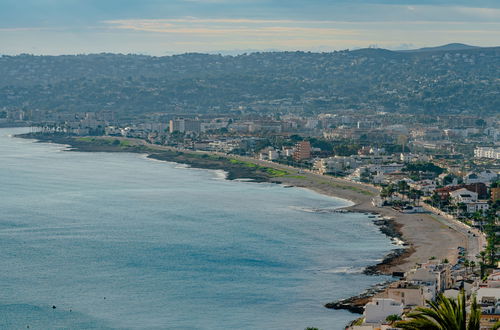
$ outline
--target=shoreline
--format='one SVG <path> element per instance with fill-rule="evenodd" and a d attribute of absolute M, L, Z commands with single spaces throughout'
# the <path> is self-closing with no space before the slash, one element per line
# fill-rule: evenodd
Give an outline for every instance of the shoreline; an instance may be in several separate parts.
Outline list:
<path fill-rule="evenodd" d="M 210 152 L 182 151 L 169 147 L 147 144 L 144 140 L 109 137 L 70 137 L 63 135 L 47 135 L 32 133 L 15 135 L 20 138 L 33 139 L 39 142 L 48 142 L 70 146 L 68 151 L 92 152 L 129 152 L 146 154 L 147 158 L 184 164 L 196 168 L 226 171 L 226 180 L 252 179 L 248 182 L 267 182 L 308 189 L 321 194 L 350 201 L 353 205 L 340 208 L 338 211 L 364 213 L 373 216 L 372 222 L 392 241 L 399 240 L 404 242 L 403 246 L 391 250 L 389 254 L 384 256 L 382 261 L 374 265 L 367 266 L 363 272 L 367 275 L 391 275 L 409 270 L 417 263 L 427 262 L 431 257 L 439 259 L 447 259 L 453 264 L 456 260 L 456 246 L 467 246 L 462 234 L 447 227 L 427 214 L 402 214 L 388 207 L 377 208 L 372 203 L 372 198 L 380 191 L 375 187 L 338 178 L 307 172 L 288 166 L 236 155 L 226 155 Z M 354 313 L 362 313 L 362 306 L 375 295 L 380 293 L 387 285 L 377 284 L 359 295 L 323 305 L 328 308 L 339 309 L 346 309 Z"/>

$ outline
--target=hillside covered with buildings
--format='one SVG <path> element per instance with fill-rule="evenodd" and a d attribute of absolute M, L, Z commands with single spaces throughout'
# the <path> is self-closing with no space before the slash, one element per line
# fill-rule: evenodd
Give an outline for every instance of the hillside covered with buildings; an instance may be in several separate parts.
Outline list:
<path fill-rule="evenodd" d="M 39 56 L 25 55 L 0 57 L 0 117 L 9 109 L 34 109 L 67 113 L 82 112 L 113 111 L 121 118 L 160 112 L 183 115 L 190 114 L 246 114 L 250 113 L 267 114 L 289 113 L 300 114 L 315 114 L 326 112 L 361 111 L 369 114 L 378 111 L 405 113 L 488 115 L 497 112 L 500 106 L 498 73 L 500 65 L 500 48 L 445 48 L 407 52 L 398 52 L 381 49 L 346 50 L 328 53 L 294 52 L 255 53 L 232 56 L 193 54 L 159 57 L 137 55 L 103 54 L 68 56 Z"/>

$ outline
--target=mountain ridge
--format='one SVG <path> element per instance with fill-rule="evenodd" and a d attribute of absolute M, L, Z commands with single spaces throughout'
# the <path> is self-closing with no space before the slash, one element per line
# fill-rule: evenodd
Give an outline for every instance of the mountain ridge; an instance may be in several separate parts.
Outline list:
<path fill-rule="evenodd" d="M 223 113 L 245 108 L 249 111 L 273 113 L 290 111 L 302 113 L 315 113 L 345 111 L 350 109 L 374 112 L 383 111 L 406 113 L 479 113 L 498 114 L 500 107 L 500 47 L 470 48 L 448 52 L 442 48 L 424 51 L 405 52 L 371 48 L 324 53 L 302 52 L 266 52 L 228 56 L 191 53 L 171 56 L 157 57 L 141 55 L 103 54 L 64 56 L 37 56 L 25 55 L 0 57 L 0 109 L 37 109 L 71 113 L 112 110 L 119 114 L 140 114 L 156 112 L 181 113 Z"/>

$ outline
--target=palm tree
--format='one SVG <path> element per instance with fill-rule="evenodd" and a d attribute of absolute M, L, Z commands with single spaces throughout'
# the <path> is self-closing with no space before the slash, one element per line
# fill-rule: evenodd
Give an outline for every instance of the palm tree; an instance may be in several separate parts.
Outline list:
<path fill-rule="evenodd" d="M 468 273 L 468 269 L 470 265 L 470 264 L 469 260 L 465 259 L 463 263 L 463 264 L 465 268 L 466 274 Z"/>
<path fill-rule="evenodd" d="M 406 181 L 402 180 L 397 183 L 398 192 L 404 196 L 406 193 L 409 187 L 408 183 Z"/>
<path fill-rule="evenodd" d="M 431 301 L 426 301 L 431 308 L 417 307 L 415 312 L 408 314 L 409 320 L 398 322 L 394 326 L 404 329 L 418 330 L 416 329 L 435 330 L 480 330 L 480 319 L 481 311 L 477 304 L 475 296 L 471 304 L 471 310 L 468 316 L 469 319 L 467 323 L 466 302 L 464 290 L 462 290 L 457 300 L 447 298 L 440 294 L 435 302 Z"/>
<path fill-rule="evenodd" d="M 386 321 L 389 322 L 390 325 L 393 325 L 395 322 L 400 321 L 402 320 L 401 316 L 397 314 L 394 314 L 390 315 L 386 317 Z"/>
<path fill-rule="evenodd" d="M 475 261 L 470 261 L 469 264 L 470 267 L 472 272 L 474 273 L 474 268 L 475 270 L 476 265 Z"/>
<path fill-rule="evenodd" d="M 486 262 L 486 258 L 487 254 L 486 251 L 483 250 L 482 252 L 481 250 L 478 256 L 481 260 L 484 265 Z"/>

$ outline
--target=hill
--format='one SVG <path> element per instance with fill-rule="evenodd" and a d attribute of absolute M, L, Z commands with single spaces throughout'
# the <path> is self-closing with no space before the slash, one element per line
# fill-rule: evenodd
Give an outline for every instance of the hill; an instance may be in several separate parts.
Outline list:
<path fill-rule="evenodd" d="M 160 57 L 138 55 L 102 54 L 67 56 L 39 56 L 25 55 L 0 57 L 0 108 L 42 109 L 69 112 L 112 110 L 119 116 L 128 116 L 154 112 L 187 113 L 222 113 L 242 110 L 260 112 L 302 112 L 306 113 L 335 112 L 351 109 L 370 112 L 377 111 L 451 114 L 458 113 L 489 114 L 498 113 L 500 106 L 500 47 L 478 48 L 466 45 L 459 51 L 457 43 L 440 47 L 408 52 L 391 51 L 382 49 L 366 49 L 325 53 L 297 52 L 277 52 L 245 54 L 236 56 L 189 54 Z"/>
<path fill-rule="evenodd" d="M 408 50 L 405 52 L 428 52 L 447 51 L 459 51 L 482 48 L 481 47 L 473 46 L 465 44 L 459 43 L 452 43 L 444 45 L 435 47 L 428 47 L 412 50 Z"/>

